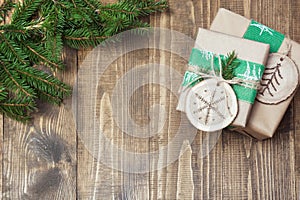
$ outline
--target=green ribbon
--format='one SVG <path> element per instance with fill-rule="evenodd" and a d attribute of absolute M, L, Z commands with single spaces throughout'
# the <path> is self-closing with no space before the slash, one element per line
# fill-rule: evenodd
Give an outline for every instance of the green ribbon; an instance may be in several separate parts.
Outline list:
<path fill-rule="evenodd" d="M 211 63 L 213 58 L 215 72 L 220 70 L 218 58 L 214 56 L 212 52 L 205 51 L 193 48 L 192 52 L 190 56 L 189 65 L 192 66 L 199 67 L 199 71 L 204 72 L 210 73 L 211 69 Z M 242 79 L 246 81 L 260 81 L 265 67 L 260 64 L 238 59 L 239 64 L 234 70 L 234 76 L 238 78 Z M 238 99 L 253 104 L 256 97 L 257 91 L 256 89 L 251 88 L 236 84 L 232 85 L 232 87 L 235 92 Z M 182 85 L 191 87 L 201 80 L 195 81 L 195 80 L 199 79 L 200 75 L 190 71 L 186 71 L 184 75 L 183 81 Z M 221 55 L 220 56 L 221 59 L 223 59 L 227 56 Z M 190 83 L 195 82 L 192 84 Z"/>
<path fill-rule="evenodd" d="M 284 35 L 268 27 L 253 20 L 251 20 L 251 22 L 248 28 L 243 37 L 243 38 L 260 42 L 265 43 L 270 45 L 270 53 L 278 52 L 279 49 L 285 37 Z"/>

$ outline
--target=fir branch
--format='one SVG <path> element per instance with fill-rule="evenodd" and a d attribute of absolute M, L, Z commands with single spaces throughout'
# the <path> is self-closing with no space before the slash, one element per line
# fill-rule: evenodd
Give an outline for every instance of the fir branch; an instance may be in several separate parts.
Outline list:
<path fill-rule="evenodd" d="M 87 28 L 81 28 L 83 29 L 71 30 L 65 30 L 64 35 L 64 42 L 69 46 L 73 48 L 78 49 L 82 47 L 86 48 L 92 46 L 96 46 L 106 39 L 110 37 L 111 36 L 105 36 L 105 34 L 99 34 L 98 31 L 99 30 Z"/>
<path fill-rule="evenodd" d="M 157 1 L 152 1 L 128 0 L 123 0 L 118 3 L 114 4 L 109 4 L 105 6 L 102 7 L 101 11 L 109 11 L 115 13 L 121 13 L 134 16 L 134 17 L 139 16 L 145 16 L 151 14 L 151 13 L 165 10 L 168 6 L 167 2 L 165 0 L 156 2 Z"/>
<path fill-rule="evenodd" d="M 152 0 L 122 0 L 113 4 L 103 5 L 97 0 L 68 0 L 64 1 L 42 0 L 24 0 L 16 4 L 12 15 L 11 24 L 0 25 L 0 111 L 6 115 L 17 120 L 24 121 L 28 120 L 32 112 L 36 110 L 36 100 L 38 98 L 51 103 L 58 104 L 62 102 L 63 98 L 71 94 L 71 88 L 52 75 L 32 67 L 42 63 L 54 70 L 63 68 L 62 53 L 64 45 L 67 45 L 77 49 L 84 47 L 92 47 L 97 45 L 114 35 L 133 28 L 148 27 L 148 23 L 141 21 L 141 17 L 147 16 L 152 13 L 166 9 L 167 5 L 165 0 L 158 1 Z M 9 12 L 13 5 L 9 0 L 0 6 L 0 24 L 4 19 L 6 12 Z M 136 33 L 143 35 L 146 31 L 140 30 Z M 122 39 L 117 37 L 115 40 Z"/>
<path fill-rule="evenodd" d="M 8 93 L 5 88 L 4 86 L 0 86 L 0 102 L 6 99 L 8 94 Z"/>
<path fill-rule="evenodd" d="M 0 67 L 1 65 L 0 72 L 0 77 L 3 85 L 7 87 L 7 88 L 11 88 L 13 93 L 17 96 L 20 97 L 23 95 L 25 95 L 25 97 L 32 99 L 36 97 L 35 94 L 34 90 L 31 89 L 24 81 L 20 79 L 19 75 L 13 70 L 11 66 L 6 66 L 4 62 L 1 61 L 1 58 L 0 61 Z"/>
<path fill-rule="evenodd" d="M 237 53 L 236 55 L 235 51 L 231 51 L 233 52 L 227 54 L 227 56 L 223 59 L 221 60 L 222 66 L 222 75 L 224 79 L 229 80 L 233 79 L 235 77 L 234 70 L 240 63 L 239 62 L 237 59 Z"/>
<path fill-rule="evenodd" d="M 62 101 L 62 98 L 60 98 L 56 96 L 54 96 L 45 92 L 41 90 L 39 90 L 37 89 L 39 99 L 46 101 L 53 104 L 60 105 Z"/>
<path fill-rule="evenodd" d="M 128 2 L 127 4 L 125 1 L 121 1 L 116 4 L 109 4 L 102 7 L 101 8 L 101 12 L 99 13 L 100 15 L 104 12 L 111 13 L 109 14 L 114 15 L 118 13 L 125 14 L 130 16 L 137 17 L 139 12 L 139 11 L 135 5 L 133 4 L 132 6 L 128 6 Z"/>
<path fill-rule="evenodd" d="M 95 11 L 96 13 L 97 9 L 99 9 L 101 5 L 100 1 L 90 0 L 83 0 L 89 8 Z"/>
<path fill-rule="evenodd" d="M 8 40 L 4 35 L 0 33 L 0 42 L 2 42 L 2 44 L 0 46 L 2 51 L 0 52 L 2 53 L 10 60 L 15 60 L 15 59 L 19 62 L 23 64 L 26 64 L 26 61 L 25 61 L 27 57 L 21 50 L 20 52 L 20 47 L 15 43 L 12 40 L 8 41 Z"/>
<path fill-rule="evenodd" d="M 65 36 L 64 38 L 67 40 L 91 40 L 91 37 L 79 37 Z M 101 40 L 109 38 L 109 36 L 96 36 L 98 37 L 93 37 L 93 38 L 98 40 L 99 38 Z"/>
<path fill-rule="evenodd" d="M 161 12 L 168 8 L 168 4 L 167 1 L 164 0 L 160 1 L 154 1 L 148 0 L 148 1 L 130 0 L 126 0 L 126 2 L 134 3 L 137 7 L 137 8 L 140 12 L 141 15 L 146 16 L 155 12 Z"/>
<path fill-rule="evenodd" d="M 58 97 L 62 98 L 65 96 L 69 96 L 71 93 L 71 88 L 53 76 L 43 71 L 38 70 L 33 68 L 26 68 L 22 67 L 24 68 L 19 68 L 15 70 L 20 73 L 24 79 L 26 79 L 29 84 L 35 88 L 36 88 L 41 91 L 43 91 L 54 96 L 60 96 Z"/>
<path fill-rule="evenodd" d="M 46 57 L 46 53 L 50 53 L 49 52 L 45 52 L 45 49 L 36 45 L 37 46 L 31 46 L 27 44 L 24 44 L 27 48 L 33 57 L 37 57 L 36 58 L 37 61 L 34 63 L 40 64 L 38 63 L 43 63 L 51 67 L 54 67 L 60 69 L 62 68 L 62 65 L 59 63 L 57 63 L 53 62 L 51 57 L 47 56 Z"/>
<path fill-rule="evenodd" d="M 65 21 L 61 9 L 54 7 L 53 11 L 51 13 L 51 17 L 49 17 L 45 20 L 42 27 L 48 30 L 45 36 L 44 40 L 45 40 L 44 44 L 46 51 L 48 51 L 51 57 L 55 63 L 61 63 L 61 56 L 63 49 L 63 29 Z"/>
<path fill-rule="evenodd" d="M 7 15 L 8 12 L 11 11 L 15 4 L 16 3 L 14 3 L 10 0 L 6 0 L 1 4 L 0 9 L 0 23 L 2 23 L 5 19 Z"/>
<path fill-rule="evenodd" d="M 0 32 L 1 34 L 6 33 L 10 34 L 11 33 L 17 33 L 26 34 L 25 29 L 24 31 L 21 27 L 20 29 L 15 26 L 9 24 L 7 25 L 1 25 L 0 28 Z"/>
<path fill-rule="evenodd" d="M 18 3 L 14 12 L 12 16 L 12 24 L 19 24 L 21 25 L 27 22 L 32 20 L 31 18 L 34 13 L 38 11 L 39 8 L 42 4 L 44 0 L 23 0 L 23 1 Z"/>
<path fill-rule="evenodd" d="M 16 41 L 17 43 L 21 41 L 29 41 L 30 39 L 39 37 L 40 33 L 40 30 L 35 28 L 33 29 L 25 29 L 25 27 L 24 26 L 8 24 L 4 24 L 6 25 L 0 25 L 0 34 L 6 35 L 4 36 L 8 38 L 7 39 Z"/>
<path fill-rule="evenodd" d="M 30 118 L 30 114 L 34 111 L 36 110 L 36 105 L 34 101 L 27 100 L 21 99 L 9 99 L 5 101 L 7 102 L 0 102 L 0 112 L 4 113 L 7 116 L 11 118 L 15 119 L 19 121 L 24 122 L 28 121 Z"/>

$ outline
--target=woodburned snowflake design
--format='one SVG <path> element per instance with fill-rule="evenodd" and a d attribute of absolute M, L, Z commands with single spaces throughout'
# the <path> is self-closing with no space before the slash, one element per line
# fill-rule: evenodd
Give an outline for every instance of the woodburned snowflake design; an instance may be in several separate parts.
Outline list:
<path fill-rule="evenodd" d="M 272 36 L 273 36 L 273 30 L 270 28 L 262 24 L 250 24 L 250 26 L 254 26 L 260 29 L 260 35 L 259 33 L 260 36 L 265 32 Z"/>
<path fill-rule="evenodd" d="M 230 85 L 224 82 L 220 83 L 215 79 L 207 79 L 202 81 L 192 88 L 187 95 L 186 100 L 186 113 L 188 118 L 193 125 L 200 130 L 207 131 L 212 131 L 219 130 L 229 125 L 234 119 L 237 114 L 237 102 L 235 94 Z"/>
<path fill-rule="evenodd" d="M 195 95 L 197 98 L 199 100 L 205 105 L 201 107 L 196 110 L 193 111 L 193 114 L 195 114 L 204 110 L 205 109 L 207 109 L 207 113 L 205 117 L 205 125 L 207 125 L 209 116 L 211 112 L 215 112 L 220 118 L 225 119 L 225 117 L 221 112 L 217 106 L 218 104 L 219 103 L 225 100 L 225 96 L 219 98 L 215 100 L 216 89 L 214 90 L 209 102 L 205 100 L 205 99 L 201 94 L 195 93 Z M 199 120 L 203 119 L 201 118 L 203 117 L 199 117 Z M 216 120 L 213 117 L 212 121 Z M 195 101 L 194 104 L 197 104 Z M 221 93 L 224 94 L 224 93 L 225 92 Z"/>

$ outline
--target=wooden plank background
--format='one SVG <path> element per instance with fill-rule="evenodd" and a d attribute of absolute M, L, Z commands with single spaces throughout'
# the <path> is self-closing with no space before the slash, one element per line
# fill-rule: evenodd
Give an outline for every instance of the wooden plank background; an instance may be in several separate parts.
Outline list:
<path fill-rule="evenodd" d="M 183 141 L 181 149 L 182 156 L 176 161 L 162 169 L 140 174 L 122 172 L 111 168 L 98 162 L 89 152 L 82 141 L 77 135 L 72 112 L 72 98 L 66 99 L 61 107 L 57 107 L 44 104 L 40 105 L 40 111 L 34 115 L 32 123 L 26 125 L 16 122 L 5 117 L 0 117 L 0 160 L 0 180 L 1 199 L 154 199 L 294 199 L 300 199 L 300 91 L 295 97 L 274 137 L 264 141 L 257 141 L 233 132 L 223 132 L 217 144 L 207 157 L 199 159 L 198 154 L 200 145 L 207 134 L 199 132 L 192 144 Z M 146 139 L 139 139 L 126 135 L 116 128 L 111 113 L 111 92 L 117 80 L 127 71 L 133 67 L 142 65 L 153 61 L 171 66 L 184 74 L 184 64 L 181 59 L 167 52 L 156 50 L 139 50 L 124 55 L 110 66 L 103 77 L 101 84 L 98 109 L 100 124 L 107 132 L 107 137 L 120 147 L 136 152 L 146 152 L 155 150 L 167 144 L 173 138 L 179 118 L 174 111 L 178 99 L 169 91 L 157 85 L 147 85 L 140 88 L 132 97 L 130 108 L 131 114 L 136 123 L 143 125 L 149 123 L 149 109 L 152 104 L 157 102 L 166 106 L 167 118 L 166 123 L 160 134 Z M 300 0 L 216 0 L 189 0 L 183 1 L 169 0 L 169 10 L 161 14 L 155 14 L 147 19 L 152 26 L 168 28 L 185 34 L 195 39 L 198 27 L 208 28 L 220 6 L 260 22 L 290 36 L 294 40 L 300 43 Z M 66 63 L 66 70 L 59 75 L 65 82 L 74 85 L 80 65 L 89 51 L 85 50 L 78 51 L 66 48 L 63 55 Z M 160 155 L 161 162 L 167 162 L 169 155 Z M 157 78 L 156 74 L 146 74 L 153 79 Z M 154 169 L 158 163 L 149 163 Z M 172 43 L 172 37 L 168 42 Z"/>

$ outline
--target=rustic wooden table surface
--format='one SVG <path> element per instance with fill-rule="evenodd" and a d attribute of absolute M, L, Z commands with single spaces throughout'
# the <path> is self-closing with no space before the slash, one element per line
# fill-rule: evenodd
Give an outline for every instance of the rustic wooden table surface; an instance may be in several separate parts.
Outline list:
<path fill-rule="evenodd" d="M 66 99 L 60 108 L 41 103 L 39 112 L 35 114 L 33 123 L 29 125 L 18 123 L 5 117 L 0 116 L 0 151 L 1 199 L 149 199 L 248 199 L 300 199 L 300 91 L 295 97 L 274 137 L 264 141 L 257 141 L 236 133 L 225 131 L 209 155 L 203 158 L 199 158 L 199 150 L 203 140 L 208 136 L 204 133 L 198 132 L 192 143 L 179 144 L 182 151 L 181 157 L 163 168 L 143 173 L 131 173 L 122 171 L 126 166 L 121 163 L 118 169 L 114 169 L 102 163 L 92 154 L 87 150 L 85 142 L 77 135 L 72 110 L 72 98 Z M 126 150 L 138 153 L 153 151 L 167 145 L 173 137 L 180 122 L 180 118 L 175 110 L 177 99 L 172 93 L 156 84 L 148 84 L 138 89 L 133 95 L 130 102 L 130 112 L 133 119 L 137 124 L 144 125 L 149 122 L 149 109 L 152 104 L 157 102 L 164 106 L 167 114 L 165 124 L 159 134 L 146 138 L 137 138 L 124 133 L 117 128 L 111 114 L 111 92 L 118 79 L 127 71 L 135 66 L 140 66 L 150 61 L 171 65 L 182 74 L 184 73 L 184 62 L 177 56 L 168 52 L 150 49 L 131 52 L 123 55 L 107 69 L 99 84 L 97 115 L 101 126 L 105 131 L 106 137 L 116 145 Z M 300 0 L 224 0 L 220 1 L 206 0 L 169 0 L 170 10 L 161 14 L 155 14 L 148 19 L 152 26 L 175 30 L 195 39 L 198 27 L 208 28 L 220 6 L 260 22 L 290 36 L 294 40 L 300 43 Z M 88 52 L 65 49 L 64 57 L 67 68 L 61 75 L 64 81 L 73 86 L 80 66 Z M 173 152 L 167 152 L 149 164 L 155 169 L 159 162 L 168 163 L 169 156 Z M 100 140 L 99 147 L 104 151 L 111 147 Z M 121 154 L 116 158 L 125 162 L 126 157 Z M 169 76 L 162 70 L 159 77 Z M 137 159 L 129 162 L 140 164 Z M 155 73 L 146 76 L 156 77 Z M 155 116 L 159 121 L 161 116 Z M 170 45 L 173 38 L 169 38 Z"/>

